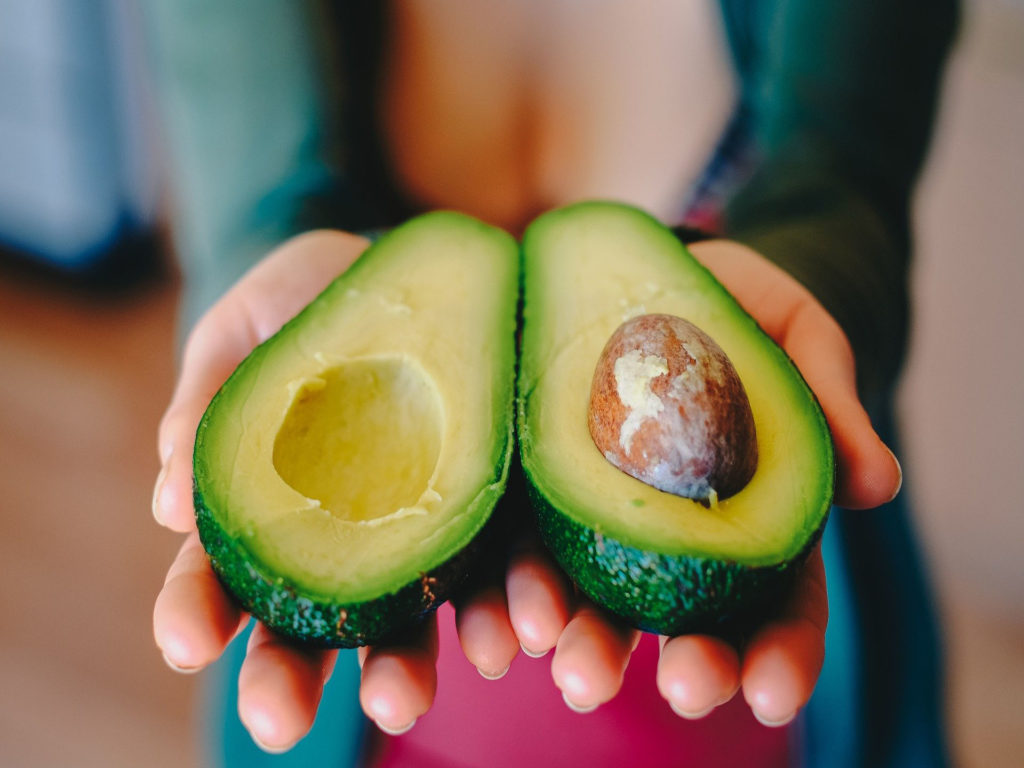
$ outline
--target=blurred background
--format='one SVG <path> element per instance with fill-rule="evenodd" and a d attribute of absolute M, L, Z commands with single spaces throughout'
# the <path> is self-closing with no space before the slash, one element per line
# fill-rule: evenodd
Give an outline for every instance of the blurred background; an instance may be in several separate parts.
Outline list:
<path fill-rule="evenodd" d="M 132 0 L 0 0 L 0 563 L 0 674 L 6 694 L 0 701 L 0 763 L 6 766 L 198 766 L 199 678 L 176 675 L 165 667 L 150 637 L 151 605 L 179 541 L 153 523 L 149 513 L 158 420 L 174 383 L 179 285 L 173 255 L 162 232 L 159 141 L 146 89 L 145 53 Z M 950 734 L 960 765 L 987 768 L 1020 764 L 1024 741 L 1017 704 L 1024 691 L 1024 521 L 1016 507 L 1024 496 L 1024 356 L 1021 352 L 1024 214 L 1024 1 L 967 0 L 959 42 L 949 66 L 935 139 L 916 202 L 915 318 L 912 349 L 900 395 L 905 443 L 900 457 L 938 595 L 947 657 Z"/>

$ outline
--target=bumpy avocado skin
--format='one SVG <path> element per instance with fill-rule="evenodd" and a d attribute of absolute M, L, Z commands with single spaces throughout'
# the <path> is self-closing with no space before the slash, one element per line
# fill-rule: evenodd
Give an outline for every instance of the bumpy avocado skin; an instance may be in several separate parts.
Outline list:
<path fill-rule="evenodd" d="M 801 553 L 791 560 L 773 566 L 753 567 L 729 561 L 682 555 L 674 556 L 637 549 L 582 524 L 561 512 L 528 480 L 527 485 L 541 538 L 565 571 L 573 576 L 576 584 L 591 600 L 638 629 L 671 636 L 690 633 L 702 633 L 731 636 L 741 634 L 777 609 L 781 597 L 787 590 L 820 537 L 825 525 L 824 520 Z"/>
<path fill-rule="evenodd" d="M 245 610 L 257 617 L 276 633 L 310 645 L 335 648 L 349 648 L 375 644 L 393 637 L 422 620 L 462 588 L 481 550 L 490 537 L 490 522 L 468 545 L 445 562 L 393 592 L 365 602 L 345 604 L 301 592 L 284 580 L 275 576 L 244 548 L 238 539 L 226 533 L 198 491 L 193 490 L 198 532 L 216 574 Z"/>

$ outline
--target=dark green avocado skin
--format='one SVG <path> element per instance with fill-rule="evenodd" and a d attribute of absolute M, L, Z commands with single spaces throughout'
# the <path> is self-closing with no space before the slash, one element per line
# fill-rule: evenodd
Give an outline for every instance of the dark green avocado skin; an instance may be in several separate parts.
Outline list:
<path fill-rule="evenodd" d="M 393 592 L 368 601 L 354 604 L 342 604 L 314 595 L 301 593 L 282 579 L 273 576 L 245 549 L 237 538 L 227 534 L 196 490 L 194 498 L 198 531 L 216 574 L 245 610 L 256 617 L 278 634 L 313 646 L 347 648 L 376 644 L 401 635 L 403 631 L 415 626 L 462 587 L 483 541 L 487 540 L 488 526 L 466 547 L 445 562 Z M 403 617 L 397 624 L 395 617 Z"/>
<path fill-rule="evenodd" d="M 534 509 L 541 538 L 565 571 L 574 576 L 577 586 L 594 602 L 635 628 L 670 636 L 692 633 L 703 633 L 729 637 L 743 634 L 778 609 L 779 602 L 820 537 L 825 525 L 824 519 L 802 552 L 792 560 L 772 566 L 752 567 L 729 561 L 681 555 L 673 556 L 637 549 L 579 523 L 562 513 L 527 478 L 527 489 Z"/>

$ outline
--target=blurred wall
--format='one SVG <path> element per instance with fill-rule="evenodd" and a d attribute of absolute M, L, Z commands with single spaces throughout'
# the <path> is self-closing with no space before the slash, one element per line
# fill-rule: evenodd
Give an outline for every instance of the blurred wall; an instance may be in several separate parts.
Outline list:
<path fill-rule="evenodd" d="M 972 0 L 965 4 L 960 43 L 948 70 L 942 107 L 930 160 L 918 196 L 916 210 L 917 247 L 914 286 L 916 306 L 912 349 L 902 391 L 904 422 L 904 462 L 922 533 L 933 561 L 935 575 L 949 600 L 969 603 L 1024 629 L 1024 570 L 1019 552 L 1024 541 L 1024 515 L 1019 511 L 1024 493 L 1024 172 L 1024 1 Z"/>

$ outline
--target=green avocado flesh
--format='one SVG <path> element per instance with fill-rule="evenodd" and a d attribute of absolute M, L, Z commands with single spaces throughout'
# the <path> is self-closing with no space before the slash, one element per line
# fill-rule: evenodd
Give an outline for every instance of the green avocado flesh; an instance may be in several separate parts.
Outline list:
<path fill-rule="evenodd" d="M 833 447 L 825 419 L 816 400 L 789 358 L 666 228 L 647 215 L 626 206 L 609 203 L 584 203 L 545 214 L 531 225 L 524 236 L 524 301 L 518 401 L 519 435 L 523 467 L 543 538 L 565 570 L 592 599 L 639 628 L 669 634 L 729 627 L 768 607 L 821 533 L 831 502 L 834 480 Z M 665 313 L 690 320 L 717 341 L 731 360 L 748 395 L 758 438 L 758 466 L 750 482 L 738 493 L 711 506 L 659 491 L 615 468 L 596 448 L 588 430 L 589 394 L 595 367 L 606 341 L 625 319 L 648 313 Z"/>
<path fill-rule="evenodd" d="M 247 609 L 279 633 L 323 645 L 352 646 L 375 642 L 396 632 L 440 604 L 463 579 L 473 547 L 505 485 L 511 449 L 519 250 L 511 236 L 463 215 L 441 211 L 419 217 L 383 236 L 306 308 L 242 362 L 211 402 L 199 426 L 194 457 L 195 501 L 199 531 L 217 574 Z"/>

